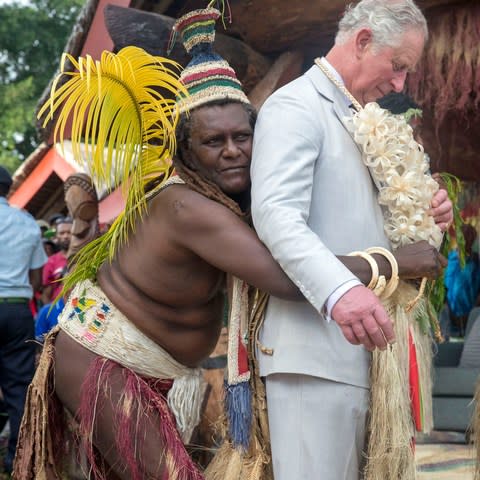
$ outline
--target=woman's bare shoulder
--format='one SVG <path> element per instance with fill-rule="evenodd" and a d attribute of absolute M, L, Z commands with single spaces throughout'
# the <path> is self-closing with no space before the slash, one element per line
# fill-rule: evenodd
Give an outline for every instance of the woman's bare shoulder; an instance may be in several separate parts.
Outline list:
<path fill-rule="evenodd" d="M 236 218 L 235 214 L 226 207 L 218 202 L 208 198 L 185 185 L 172 185 L 157 195 L 151 202 L 150 213 L 155 216 L 160 215 L 167 221 L 178 227 L 209 224 L 210 225 Z"/>

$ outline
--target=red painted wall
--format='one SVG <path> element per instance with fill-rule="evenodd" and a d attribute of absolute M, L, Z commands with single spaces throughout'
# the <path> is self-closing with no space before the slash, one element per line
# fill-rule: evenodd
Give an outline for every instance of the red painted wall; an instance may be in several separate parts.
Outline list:
<path fill-rule="evenodd" d="M 95 59 L 100 59 L 103 50 L 107 50 L 111 51 L 113 47 L 113 43 L 107 31 L 104 20 L 104 7 L 108 4 L 126 7 L 130 7 L 131 0 L 100 0 L 93 20 L 86 40 L 82 49 L 81 56 L 90 55 Z"/>
<path fill-rule="evenodd" d="M 75 172 L 74 167 L 65 161 L 61 155 L 56 150 L 53 146 L 46 154 L 26 179 L 9 199 L 9 203 L 19 207 L 24 208 L 46 181 L 53 172 L 57 174 L 63 181 L 71 174 Z"/>

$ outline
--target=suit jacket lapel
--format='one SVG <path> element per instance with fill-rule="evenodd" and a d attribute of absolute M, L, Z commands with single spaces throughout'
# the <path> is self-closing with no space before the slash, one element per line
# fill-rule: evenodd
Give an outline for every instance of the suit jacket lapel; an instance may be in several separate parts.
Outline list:
<path fill-rule="evenodd" d="M 362 153 L 360 148 L 355 141 L 352 134 L 348 129 L 343 119 L 352 115 L 352 113 L 346 103 L 344 94 L 332 83 L 316 65 L 313 65 L 305 74 L 311 81 L 319 93 L 322 96 L 332 103 L 332 106 L 335 114 L 351 138 L 357 149 Z"/>
<path fill-rule="evenodd" d="M 352 132 L 350 132 L 343 119 L 352 115 L 352 113 L 347 105 L 344 95 L 325 75 L 315 64 L 304 74 L 310 79 L 317 90 L 322 96 L 332 103 L 333 109 L 340 122 L 347 132 L 352 140 L 353 143 L 360 153 L 363 156 L 363 152 L 359 145 L 355 141 Z M 374 187 L 378 190 L 378 186 L 376 183 L 371 171 L 367 168 L 372 180 Z"/>

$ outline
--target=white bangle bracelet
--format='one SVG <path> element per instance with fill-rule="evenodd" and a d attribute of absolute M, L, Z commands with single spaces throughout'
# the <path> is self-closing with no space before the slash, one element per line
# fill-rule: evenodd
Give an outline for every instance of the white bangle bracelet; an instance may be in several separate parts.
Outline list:
<path fill-rule="evenodd" d="M 367 261 L 371 269 L 372 273 L 371 279 L 366 288 L 373 290 L 377 284 L 379 280 L 379 270 L 378 265 L 375 259 L 370 254 L 363 251 L 355 251 L 348 254 L 348 256 L 357 256 L 362 258 Z"/>
<path fill-rule="evenodd" d="M 399 282 L 398 269 L 398 263 L 396 259 L 392 253 L 388 250 L 382 247 L 372 247 L 365 250 L 370 254 L 377 254 L 381 255 L 387 259 L 390 264 L 391 268 L 391 277 L 388 281 L 384 290 L 381 295 L 381 298 L 384 299 L 389 298 L 394 292 L 398 286 Z"/>

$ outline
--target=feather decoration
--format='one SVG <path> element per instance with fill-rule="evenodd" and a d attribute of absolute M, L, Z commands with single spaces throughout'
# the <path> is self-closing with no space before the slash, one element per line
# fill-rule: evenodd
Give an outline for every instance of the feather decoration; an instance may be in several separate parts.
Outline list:
<path fill-rule="evenodd" d="M 106 184 L 112 189 L 121 186 L 127 204 L 106 234 L 85 246 L 76 256 L 74 269 L 64 280 L 64 291 L 68 291 L 78 281 L 88 278 L 94 278 L 98 268 L 106 259 L 112 259 L 118 248 L 126 242 L 129 233 L 134 230 L 136 220 L 146 210 L 145 186 L 158 177 L 165 181 L 171 172 L 171 159 L 176 147 L 175 130 L 178 118 L 175 99 L 189 95 L 179 80 L 181 65 L 169 59 L 152 56 L 139 47 L 128 46 L 116 53 L 104 51 L 99 62 L 88 55 L 77 60 L 68 54 L 63 54 L 60 73 L 53 83 L 49 100 L 43 105 L 38 114 L 39 118 L 46 114 L 44 126 L 58 115 L 54 131 L 54 139 L 63 145 L 67 129 L 71 121 L 71 139 L 74 158 L 82 166 L 87 169 L 97 185 Z M 63 71 L 67 60 L 73 63 L 76 71 Z M 65 75 L 69 77 L 66 83 L 56 88 Z M 86 159 L 82 156 L 81 145 L 85 147 Z"/>

